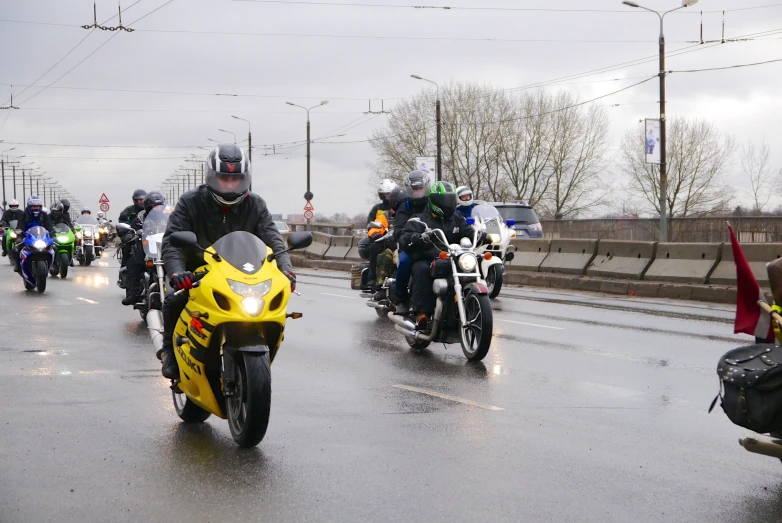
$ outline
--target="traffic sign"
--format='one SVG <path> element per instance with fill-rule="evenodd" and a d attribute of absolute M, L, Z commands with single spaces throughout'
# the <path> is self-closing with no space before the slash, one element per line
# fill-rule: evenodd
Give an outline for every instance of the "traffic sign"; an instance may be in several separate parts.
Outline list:
<path fill-rule="evenodd" d="M 110 208 L 109 204 L 104 202 L 100 204 L 100 210 L 104 212 L 108 212 Z"/>
<path fill-rule="evenodd" d="M 304 207 L 304 211 L 313 211 L 315 210 L 313 205 L 312 205 L 311 201 L 308 200 Z"/>
<path fill-rule="evenodd" d="M 312 220 L 314 216 L 313 212 L 309 210 L 308 210 L 304 212 L 304 216 L 306 220 Z"/>
<path fill-rule="evenodd" d="M 110 203 L 110 201 L 104 192 L 102 194 L 99 200 L 99 203 L 103 204 L 104 203 Z"/>

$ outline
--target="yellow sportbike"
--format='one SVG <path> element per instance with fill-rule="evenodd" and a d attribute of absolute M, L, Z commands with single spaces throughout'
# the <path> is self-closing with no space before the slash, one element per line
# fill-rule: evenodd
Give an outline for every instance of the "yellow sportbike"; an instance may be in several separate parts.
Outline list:
<path fill-rule="evenodd" d="M 290 281 L 278 268 L 273 251 L 258 237 L 248 232 L 234 232 L 224 236 L 207 249 L 198 246 L 195 233 L 182 231 L 169 235 L 170 245 L 180 248 L 195 248 L 203 251 L 206 264 L 196 271 L 193 289 L 176 292 L 189 292 L 188 301 L 176 325 L 173 345 L 181 377 L 172 381 L 173 399 L 177 414 L 185 422 L 202 422 L 212 414 L 227 419 L 233 439 L 242 447 L 253 447 L 263 439 L 268 426 L 271 398 L 271 364 L 283 339 L 286 319 L 302 317 L 299 313 L 287 313 L 287 306 L 291 293 Z M 306 247 L 313 241 L 310 232 L 290 233 L 287 251 Z"/>

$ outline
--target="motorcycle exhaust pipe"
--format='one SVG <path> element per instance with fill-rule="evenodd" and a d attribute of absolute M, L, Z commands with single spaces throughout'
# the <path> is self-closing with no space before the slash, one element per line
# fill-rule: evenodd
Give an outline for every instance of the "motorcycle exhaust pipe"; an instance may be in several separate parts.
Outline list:
<path fill-rule="evenodd" d="M 152 309 L 147 314 L 146 321 L 156 355 L 163 348 L 163 322 L 162 313 L 160 310 Z"/>
<path fill-rule="evenodd" d="M 739 444 L 749 452 L 782 459 L 782 440 L 774 437 L 752 433 L 739 438 Z"/>

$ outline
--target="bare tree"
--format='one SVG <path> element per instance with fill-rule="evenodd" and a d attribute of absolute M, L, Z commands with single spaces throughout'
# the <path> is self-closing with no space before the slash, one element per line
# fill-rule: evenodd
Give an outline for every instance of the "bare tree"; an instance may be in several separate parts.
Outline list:
<path fill-rule="evenodd" d="M 684 217 L 708 214 L 714 211 L 727 209 L 731 200 L 731 194 L 724 182 L 724 176 L 735 148 L 735 140 L 730 136 L 721 134 L 713 124 L 705 120 L 691 120 L 684 118 L 673 118 L 669 123 L 667 141 L 668 179 L 666 199 L 669 217 Z M 659 198 L 660 194 L 658 165 L 646 163 L 644 144 L 644 128 L 640 126 L 626 133 L 621 144 L 621 165 L 630 178 L 629 190 L 646 202 L 650 211 L 660 213 Z"/>
<path fill-rule="evenodd" d="M 757 149 L 754 144 L 750 143 L 742 147 L 741 160 L 742 169 L 747 181 L 752 197 L 754 206 L 753 211 L 758 215 L 762 214 L 764 208 L 768 203 L 772 195 L 772 186 L 773 182 L 769 159 L 770 149 L 764 140 Z"/>
<path fill-rule="evenodd" d="M 544 201 L 544 206 L 550 216 L 574 216 L 602 204 L 607 192 L 599 175 L 606 169 L 606 157 L 608 146 L 608 117 L 604 108 L 599 106 L 591 106 L 587 109 L 576 105 L 578 100 L 568 92 L 562 92 L 555 98 L 554 107 L 557 112 L 551 115 L 554 122 L 554 145 L 550 163 L 551 167 L 550 189 Z"/>

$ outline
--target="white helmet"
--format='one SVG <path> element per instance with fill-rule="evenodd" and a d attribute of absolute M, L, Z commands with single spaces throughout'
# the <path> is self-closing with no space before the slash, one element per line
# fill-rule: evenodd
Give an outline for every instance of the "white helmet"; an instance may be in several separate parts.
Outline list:
<path fill-rule="evenodd" d="M 13 207 L 14 206 L 18 208 L 19 207 L 19 203 L 18 200 L 14 199 L 13 199 L 8 203 L 9 207 Z"/>
<path fill-rule="evenodd" d="M 474 200 L 473 195 L 473 191 L 467 186 L 461 186 L 456 189 L 456 194 L 459 206 L 463 206 L 466 207 L 472 205 Z"/>
<path fill-rule="evenodd" d="M 380 183 L 378 187 L 378 195 L 381 201 L 388 201 L 390 193 L 398 186 L 395 183 L 389 179 L 383 179 Z"/>
<path fill-rule="evenodd" d="M 97 219 L 99 219 L 100 220 L 105 218 L 105 213 L 103 212 L 99 212 L 97 215 Z"/>

